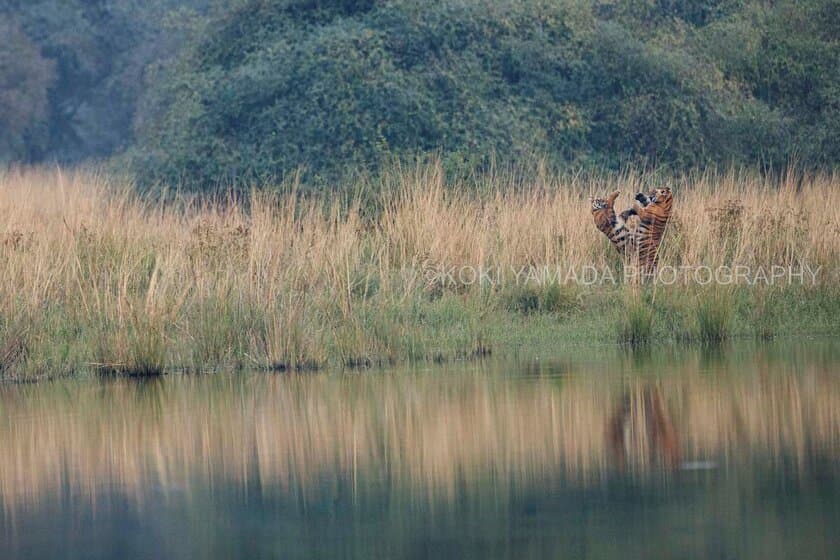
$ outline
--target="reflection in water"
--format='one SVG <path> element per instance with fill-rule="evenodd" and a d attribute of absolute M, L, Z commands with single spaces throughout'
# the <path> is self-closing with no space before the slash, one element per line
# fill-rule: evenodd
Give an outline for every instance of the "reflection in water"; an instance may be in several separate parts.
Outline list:
<path fill-rule="evenodd" d="M 607 441 L 614 463 L 621 468 L 625 467 L 627 454 L 648 444 L 653 455 L 660 457 L 672 468 L 680 467 L 681 453 L 677 431 L 664 402 L 660 388 L 652 384 L 638 383 L 638 387 L 626 394 L 615 413 L 607 421 Z M 642 443 L 633 445 L 628 442 L 631 438 Z M 642 425 L 640 432 L 638 424 L 640 420 Z M 641 397 L 634 400 L 634 394 Z"/>
<path fill-rule="evenodd" d="M 639 548 L 628 548 L 621 536 L 625 530 L 661 531 L 680 520 L 693 532 L 682 537 L 700 557 L 738 552 L 772 557 L 786 549 L 771 542 L 775 530 L 788 534 L 795 525 L 815 556 L 831 543 L 828 528 L 838 521 L 837 459 L 840 448 L 840 357 L 832 346 L 795 347 L 782 350 L 731 349 L 711 358 L 703 351 L 521 365 L 477 363 L 418 371 L 355 374 L 178 376 L 140 383 L 131 380 L 75 381 L 0 387 L 0 531 L 0 554 L 54 555 L 66 533 L 87 528 L 96 536 L 74 557 L 112 557 L 117 534 L 122 544 L 132 530 L 145 546 L 153 526 L 161 555 L 251 557 L 267 552 L 251 548 L 264 539 L 284 548 L 284 556 L 305 558 L 317 552 L 330 556 L 539 556 L 556 545 L 582 547 L 595 556 L 658 555 L 656 546 L 671 546 L 667 531 Z M 746 521 L 735 514 L 758 498 L 773 501 L 782 513 L 786 499 L 797 503 L 796 522 L 772 518 L 760 507 L 755 517 L 762 539 L 746 550 L 720 540 L 721 550 L 709 549 L 708 531 L 744 531 Z M 719 469 L 691 472 L 697 466 L 718 465 Z M 104 550 L 95 543 L 112 538 Z"/>

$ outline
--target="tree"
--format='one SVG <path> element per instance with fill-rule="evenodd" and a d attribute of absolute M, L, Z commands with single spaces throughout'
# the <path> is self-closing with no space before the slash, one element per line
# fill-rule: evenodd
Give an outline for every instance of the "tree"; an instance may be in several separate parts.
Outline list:
<path fill-rule="evenodd" d="M 0 17 L 16 19 L 23 30 L 40 49 L 42 56 L 53 63 L 56 78 L 49 91 L 47 125 L 37 150 L 28 150 L 38 158 L 72 162 L 108 156 L 125 148 L 131 143 L 134 118 L 138 99 L 146 87 L 146 67 L 178 51 L 184 37 L 184 28 L 178 27 L 176 13 L 184 23 L 190 20 L 189 8 L 203 10 L 212 0 L 6 0 L 0 8 Z"/>
<path fill-rule="evenodd" d="M 12 21 L 0 22 L 0 34 L 4 39 L 0 46 L 0 162 L 34 159 L 45 140 L 46 119 L 48 112 L 48 90 L 54 78 L 54 65 L 42 56 L 38 47 Z"/>

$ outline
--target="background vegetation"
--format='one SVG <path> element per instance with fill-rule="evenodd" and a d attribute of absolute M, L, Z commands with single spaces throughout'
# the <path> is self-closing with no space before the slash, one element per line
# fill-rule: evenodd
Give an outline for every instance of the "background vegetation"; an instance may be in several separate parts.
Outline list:
<path fill-rule="evenodd" d="M 210 0 L 4 0 L 0 6 L 0 143 L 0 162 L 18 161 L 29 162 L 58 161 L 64 163 L 106 157 L 124 150 L 132 144 L 134 126 L 143 119 L 137 108 L 151 81 L 151 69 L 185 46 L 185 39 L 203 14 L 209 14 Z"/>
<path fill-rule="evenodd" d="M 119 170 L 130 169 L 146 185 L 166 183 L 201 189 L 275 179 L 304 166 L 306 181 L 331 180 L 378 170 L 383 162 L 437 153 L 448 172 L 464 173 L 506 160 L 519 164 L 535 155 L 551 164 L 616 168 L 626 165 L 661 166 L 682 170 L 703 166 L 741 164 L 781 168 L 792 159 L 805 166 L 831 168 L 840 160 L 840 2 L 836 0 L 703 0 L 692 2 L 665 0 L 444 0 L 418 3 L 411 0 L 238 0 L 234 2 L 155 0 L 10 0 L 0 6 L 0 161 L 78 161 L 88 158 L 112 158 Z"/>

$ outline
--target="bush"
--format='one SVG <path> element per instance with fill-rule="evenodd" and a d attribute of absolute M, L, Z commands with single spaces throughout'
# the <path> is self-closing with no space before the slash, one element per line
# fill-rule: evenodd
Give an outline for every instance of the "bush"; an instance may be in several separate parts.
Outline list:
<path fill-rule="evenodd" d="M 156 81 L 148 97 L 133 162 L 144 181 L 177 183 L 197 188 L 272 180 L 304 166 L 307 180 L 334 181 L 350 173 L 376 173 L 381 163 L 439 151 L 450 171 L 471 170 L 502 160 L 516 161 L 537 152 L 552 162 L 616 167 L 635 164 L 690 168 L 715 163 L 784 164 L 792 151 L 814 161 L 832 160 L 833 115 L 818 133 L 798 137 L 790 131 L 807 125 L 798 105 L 759 95 L 764 73 L 749 73 L 727 48 L 714 49 L 708 44 L 719 35 L 739 37 L 752 31 L 746 14 L 712 1 L 693 11 L 661 6 L 662 18 L 641 19 L 575 2 L 451 0 L 422 5 L 404 0 L 365 3 L 246 0 L 214 21 Z M 833 54 L 830 37 L 798 37 L 822 55 L 806 73 L 827 71 Z M 793 91 L 783 97 L 802 101 L 808 111 L 824 111 Z M 764 29 L 779 41 L 788 33 L 767 23 Z"/>

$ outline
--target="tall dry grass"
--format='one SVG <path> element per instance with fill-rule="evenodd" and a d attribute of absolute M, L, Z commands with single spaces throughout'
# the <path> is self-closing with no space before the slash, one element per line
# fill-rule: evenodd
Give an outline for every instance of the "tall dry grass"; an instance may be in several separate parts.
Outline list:
<path fill-rule="evenodd" d="M 546 310 L 561 317 L 614 317 L 628 298 L 610 296 L 616 287 L 557 289 L 516 283 L 512 272 L 527 267 L 604 267 L 618 264 L 604 237 L 593 227 L 586 197 L 620 189 L 619 205 L 631 202 L 633 193 L 659 181 L 656 177 L 630 174 L 600 177 L 499 175 L 482 179 L 481 185 L 447 185 L 439 167 L 427 166 L 397 173 L 388 184 L 359 202 L 342 198 L 302 196 L 294 185 L 286 185 L 280 194 L 254 193 L 245 200 L 206 201 L 181 199 L 167 202 L 137 195 L 129 184 L 85 171 L 10 169 L 0 176 L 0 356 L 0 376 L 13 377 L 53 375 L 86 369 L 151 374 L 173 368 L 208 370 L 232 366 L 286 369 L 334 364 L 357 364 L 472 355 L 493 344 L 522 311 Z M 840 179 L 833 175 L 800 176 L 793 173 L 778 181 L 735 173 L 702 175 L 673 182 L 677 209 L 662 249 L 662 262 L 677 265 L 808 265 L 822 268 L 820 299 L 799 291 L 794 299 L 821 309 L 838 299 L 829 275 L 840 267 Z M 755 323 L 755 331 L 775 332 L 779 301 L 791 301 L 790 292 L 756 288 L 739 304 L 733 294 L 721 304 Z M 647 299 L 658 307 L 671 300 L 676 315 L 695 313 L 685 291 L 664 289 Z M 441 273 L 461 269 L 502 271 L 505 280 L 488 285 L 472 282 L 475 276 Z M 704 326 L 693 319 L 684 323 L 702 338 Z M 591 300 L 579 296 L 594 292 L 605 296 Z"/>

